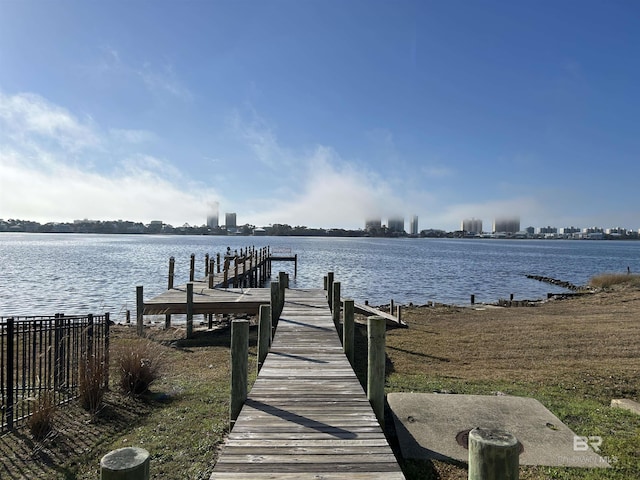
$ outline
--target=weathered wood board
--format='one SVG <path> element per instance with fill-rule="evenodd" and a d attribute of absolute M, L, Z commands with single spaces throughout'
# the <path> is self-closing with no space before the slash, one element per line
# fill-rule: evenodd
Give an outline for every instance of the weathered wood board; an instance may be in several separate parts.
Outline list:
<path fill-rule="evenodd" d="M 286 290 L 285 304 L 270 351 L 215 466 L 211 479 L 289 479 L 320 478 L 330 480 L 339 478 L 400 480 L 404 477 L 363 390 L 344 353 L 323 290 Z"/>

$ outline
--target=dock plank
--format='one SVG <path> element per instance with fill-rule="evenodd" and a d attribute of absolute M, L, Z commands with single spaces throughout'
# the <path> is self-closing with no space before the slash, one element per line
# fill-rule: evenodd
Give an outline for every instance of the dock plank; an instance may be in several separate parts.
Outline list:
<path fill-rule="evenodd" d="M 363 390 L 344 353 L 329 310 L 324 290 L 286 290 L 286 301 L 270 351 L 215 466 L 211 476 L 211 480 L 238 479 L 290 479 L 321 478 L 329 480 L 347 477 L 364 480 L 381 479 L 400 480 L 404 477 Z"/>

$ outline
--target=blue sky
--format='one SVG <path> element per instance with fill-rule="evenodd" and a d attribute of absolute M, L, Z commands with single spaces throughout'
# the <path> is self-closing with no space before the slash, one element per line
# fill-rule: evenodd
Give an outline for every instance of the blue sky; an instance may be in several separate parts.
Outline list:
<path fill-rule="evenodd" d="M 94 219 L 161 220 L 175 225 L 204 223 L 212 202 L 220 202 L 220 215 L 236 211 L 239 224 L 285 223 L 315 227 L 363 228 L 365 217 L 399 215 L 418 215 L 420 228 L 458 229 L 462 218 L 482 218 L 487 231 L 494 216 L 520 215 L 522 226 L 590 226 L 640 228 L 638 189 L 640 165 L 640 4 L 636 1 L 382 1 L 330 0 L 93 2 L 53 0 L 0 0 L 0 218 L 21 218 L 43 222 Z"/>

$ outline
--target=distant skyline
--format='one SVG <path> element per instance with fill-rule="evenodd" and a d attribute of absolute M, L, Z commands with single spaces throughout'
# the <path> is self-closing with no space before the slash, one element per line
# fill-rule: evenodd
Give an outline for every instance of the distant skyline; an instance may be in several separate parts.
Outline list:
<path fill-rule="evenodd" d="M 66 222 L 84 218 L 203 225 L 215 201 L 223 212 L 236 212 L 239 224 L 267 225 L 275 223 L 323 228 L 363 229 L 365 217 L 418 216 L 421 229 L 457 230 L 464 218 L 492 219 L 503 216 L 520 216 L 523 226 L 592 226 L 640 229 L 638 198 L 640 171 L 640 54 L 640 3 L 633 1 L 594 1 L 478 2 L 353 0 L 189 1 L 86 2 L 78 0 L 0 0 L 0 218 Z"/>

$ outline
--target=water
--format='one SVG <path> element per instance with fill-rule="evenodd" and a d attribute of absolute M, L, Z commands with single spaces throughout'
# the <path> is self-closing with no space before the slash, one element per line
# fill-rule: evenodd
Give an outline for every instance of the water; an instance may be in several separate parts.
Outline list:
<path fill-rule="evenodd" d="M 188 281 L 190 254 L 196 253 L 197 276 L 204 276 L 204 254 L 224 253 L 227 246 L 238 249 L 250 246 L 260 247 L 269 245 L 274 249 L 289 249 L 298 255 L 298 277 L 293 279 L 293 262 L 274 264 L 273 272 L 282 270 L 291 274 L 291 287 L 322 288 L 323 276 L 334 270 L 336 280 L 341 282 L 342 295 L 360 302 L 367 300 L 372 304 L 387 304 L 392 298 L 395 302 L 422 304 L 432 301 L 455 304 L 469 304 L 470 294 L 475 294 L 476 302 L 494 302 L 513 293 L 516 299 L 544 298 L 548 292 L 561 293 L 564 289 L 526 278 L 527 274 L 548 276 L 582 285 L 593 275 L 604 272 L 626 272 L 627 265 L 635 272 L 640 272 L 640 242 L 524 240 L 336 238 L 306 237 L 245 237 L 39 234 L 0 233 L 0 316 L 17 315 L 81 314 L 110 312 L 113 320 L 123 321 L 126 310 L 135 311 L 135 287 L 143 284 L 146 299 L 166 290 L 169 257 L 176 258 L 176 286 Z"/>

